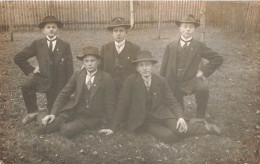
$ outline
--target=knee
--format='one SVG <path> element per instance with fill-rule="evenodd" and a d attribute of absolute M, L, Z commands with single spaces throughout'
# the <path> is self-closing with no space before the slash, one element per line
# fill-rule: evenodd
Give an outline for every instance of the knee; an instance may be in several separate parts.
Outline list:
<path fill-rule="evenodd" d="M 176 142 L 179 140 L 178 136 L 174 133 L 176 132 L 169 132 L 165 134 L 164 134 L 161 139 L 162 140 L 167 143 L 171 143 Z"/>
<path fill-rule="evenodd" d="M 197 88 L 197 93 L 200 94 L 204 94 L 208 95 L 209 93 L 209 89 L 208 85 L 203 85 Z"/>
<path fill-rule="evenodd" d="M 29 88 L 30 87 L 26 84 L 22 84 L 21 86 L 21 90 L 24 91 L 28 90 Z"/>
<path fill-rule="evenodd" d="M 65 125 L 66 126 L 61 127 L 60 134 L 62 136 L 69 139 L 73 138 L 76 134 L 75 131 L 75 129 L 72 129 L 72 128 Z"/>

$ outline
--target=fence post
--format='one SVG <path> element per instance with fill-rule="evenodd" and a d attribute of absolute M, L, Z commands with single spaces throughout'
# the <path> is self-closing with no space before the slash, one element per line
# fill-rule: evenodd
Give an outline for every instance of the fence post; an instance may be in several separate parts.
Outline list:
<path fill-rule="evenodd" d="M 8 22 L 9 26 L 10 40 L 12 43 L 14 39 L 13 38 L 13 25 L 12 21 L 11 8 L 10 4 L 13 2 L 10 1 L 8 2 L 7 2 L 8 16 L 8 20 L 9 24 Z"/>
<path fill-rule="evenodd" d="M 201 36 L 201 42 L 204 42 L 205 38 L 205 30 L 206 18 L 205 14 L 206 10 L 206 3 L 204 0 L 201 5 L 200 12 L 200 20 Z M 206 62 L 205 59 L 202 59 L 201 64 L 200 62 L 200 67 L 204 66 Z"/>
<path fill-rule="evenodd" d="M 132 29 L 134 25 L 134 9 L 133 0 L 130 0 L 130 23 Z"/>
<path fill-rule="evenodd" d="M 204 0 L 201 5 L 200 12 L 200 20 L 201 34 L 201 41 L 204 42 L 205 36 L 205 26 L 206 20 L 205 22 L 206 17 L 205 19 L 206 6 L 206 2 Z"/>
<path fill-rule="evenodd" d="M 158 1 L 158 17 L 159 15 L 158 20 L 158 39 L 161 39 L 160 35 L 161 27 L 161 14 L 162 10 L 161 12 L 162 4 L 163 3 L 159 0 Z"/>

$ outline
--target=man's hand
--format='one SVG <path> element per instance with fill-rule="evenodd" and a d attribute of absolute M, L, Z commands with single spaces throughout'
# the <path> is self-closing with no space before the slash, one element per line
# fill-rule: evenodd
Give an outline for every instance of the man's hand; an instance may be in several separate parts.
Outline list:
<path fill-rule="evenodd" d="M 99 130 L 99 133 L 105 133 L 105 135 L 110 135 L 114 133 L 111 129 L 103 129 Z"/>
<path fill-rule="evenodd" d="M 45 116 L 42 120 L 42 123 L 45 127 L 48 123 L 49 125 L 52 121 L 53 123 L 54 118 L 55 120 L 55 115 L 49 115 Z"/>
<path fill-rule="evenodd" d="M 204 73 L 200 70 L 199 69 L 196 75 L 197 78 L 198 76 L 198 78 L 202 76 L 203 74 Z"/>
<path fill-rule="evenodd" d="M 39 66 L 36 66 L 33 72 L 34 74 L 39 73 L 40 73 L 39 68 Z"/>
<path fill-rule="evenodd" d="M 183 118 L 179 118 L 177 122 L 177 124 L 176 129 L 181 133 L 186 133 L 186 132 L 188 128 L 186 123 L 184 119 Z"/>

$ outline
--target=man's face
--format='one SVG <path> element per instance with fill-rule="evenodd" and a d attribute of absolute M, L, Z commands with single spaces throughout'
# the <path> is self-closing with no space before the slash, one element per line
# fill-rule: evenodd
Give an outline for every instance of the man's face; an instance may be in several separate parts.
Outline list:
<path fill-rule="evenodd" d="M 112 33 L 112 35 L 115 41 L 120 42 L 124 40 L 126 36 L 127 33 L 125 28 L 122 26 L 117 27 L 113 28 Z"/>
<path fill-rule="evenodd" d="M 195 25 L 192 23 L 181 23 L 179 29 L 179 30 L 181 34 L 181 36 L 182 36 L 186 39 L 187 39 L 193 36 L 193 34 L 195 30 Z"/>
<path fill-rule="evenodd" d="M 87 55 L 82 61 L 84 66 L 87 71 L 91 73 L 92 72 L 96 71 L 98 67 L 99 63 L 99 61 L 96 56 L 92 55 Z"/>
<path fill-rule="evenodd" d="M 44 34 L 51 38 L 55 36 L 58 30 L 58 28 L 56 24 L 57 23 L 47 23 L 42 30 Z"/>
<path fill-rule="evenodd" d="M 149 61 L 145 61 L 141 62 L 138 62 L 136 67 L 137 71 L 142 75 L 140 76 L 147 77 L 151 76 L 152 73 L 153 63 Z"/>

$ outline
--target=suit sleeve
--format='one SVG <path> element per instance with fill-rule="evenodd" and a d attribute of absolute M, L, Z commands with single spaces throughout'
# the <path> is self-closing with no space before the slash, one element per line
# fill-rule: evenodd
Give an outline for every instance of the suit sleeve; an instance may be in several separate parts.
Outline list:
<path fill-rule="evenodd" d="M 15 54 L 14 61 L 24 73 L 26 75 L 28 75 L 34 71 L 34 67 L 27 61 L 28 59 L 33 57 L 36 56 L 36 41 L 35 41 L 29 46 L 24 48 L 21 52 L 16 55 Z"/>
<path fill-rule="evenodd" d="M 65 62 L 66 76 L 66 81 L 68 81 L 72 75 L 74 71 L 73 65 L 73 61 L 71 49 L 70 45 L 68 43 L 68 47 L 66 52 L 67 54 L 66 53 L 67 58 Z"/>
<path fill-rule="evenodd" d="M 74 92 L 76 88 L 76 79 L 77 73 L 74 73 L 71 77 L 67 84 L 65 86 L 61 91 L 57 97 L 54 103 L 53 107 L 51 111 L 51 114 L 56 115 L 57 115 L 60 109 L 64 107 L 63 106 L 67 103 L 70 98 L 72 93 L 74 93 Z"/>
<path fill-rule="evenodd" d="M 115 112 L 114 111 L 113 119 L 111 124 L 111 128 L 113 131 L 117 131 L 121 122 L 122 122 L 123 118 L 125 118 L 126 112 L 129 107 L 129 105 L 131 101 L 132 92 L 131 91 L 131 79 L 130 81 L 128 77 L 128 79 L 126 79 L 122 88 L 119 95 L 118 100 L 118 101 Z"/>
<path fill-rule="evenodd" d="M 113 113 L 115 109 L 115 86 L 112 78 L 109 74 L 108 79 L 106 83 L 104 97 L 104 103 L 106 114 L 107 121 L 110 125 L 113 115 Z"/>
<path fill-rule="evenodd" d="M 223 61 L 223 57 L 221 56 L 217 53 L 213 51 L 209 48 L 203 43 L 201 43 L 201 54 L 202 58 L 204 58 L 208 60 L 209 62 L 201 68 L 201 72 L 202 71 L 204 76 L 207 77 L 208 77 L 218 68 L 222 65 Z"/>
<path fill-rule="evenodd" d="M 176 99 L 171 91 L 171 90 L 166 80 L 164 78 L 163 82 L 164 90 L 164 96 L 166 97 L 164 97 L 166 105 L 169 106 L 173 113 L 177 118 L 182 118 L 183 116 L 183 114 L 182 109 L 180 105 Z"/>
<path fill-rule="evenodd" d="M 166 48 L 165 53 L 164 53 L 162 62 L 160 70 L 160 75 L 164 77 L 166 76 L 166 71 L 169 59 L 169 44 Z"/>

